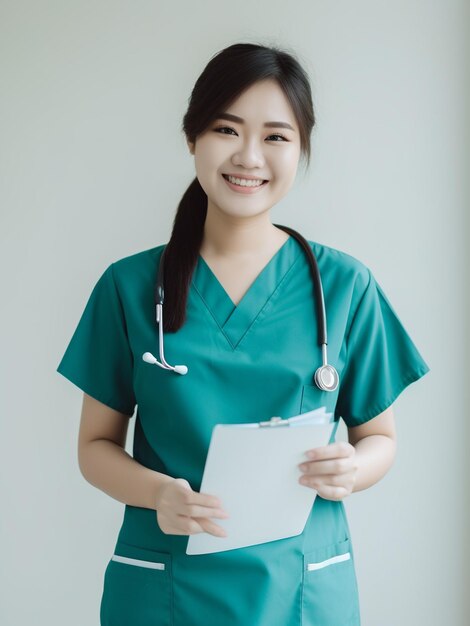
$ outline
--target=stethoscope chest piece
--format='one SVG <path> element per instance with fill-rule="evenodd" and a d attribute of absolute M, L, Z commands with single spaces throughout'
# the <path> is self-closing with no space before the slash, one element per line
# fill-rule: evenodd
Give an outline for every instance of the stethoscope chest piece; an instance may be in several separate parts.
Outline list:
<path fill-rule="evenodd" d="M 319 388 L 325 391 L 334 391 L 338 386 L 339 382 L 339 378 L 338 374 L 336 370 L 333 366 L 327 364 L 320 367 L 316 370 L 315 375 L 315 382 Z"/>
<path fill-rule="evenodd" d="M 321 390 L 330 392 L 335 391 L 339 383 L 339 376 L 337 371 L 332 365 L 328 364 L 327 351 L 327 345 L 325 341 L 322 345 L 322 365 L 315 372 L 314 379 L 316 384 Z"/>

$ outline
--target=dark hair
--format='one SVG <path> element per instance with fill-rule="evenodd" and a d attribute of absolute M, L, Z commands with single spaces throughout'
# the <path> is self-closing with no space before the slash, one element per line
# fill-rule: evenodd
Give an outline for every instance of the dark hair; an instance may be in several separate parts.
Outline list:
<path fill-rule="evenodd" d="M 197 80 L 191 94 L 188 108 L 183 119 L 182 129 L 188 141 L 195 142 L 197 136 L 204 132 L 220 111 L 224 110 L 251 85 L 261 80 L 270 79 L 276 80 L 290 103 L 300 131 L 300 150 L 308 165 L 310 161 L 310 137 L 315 121 L 310 86 L 307 74 L 293 55 L 277 47 L 246 43 L 238 43 L 225 48 L 212 57 Z M 207 196 L 196 177 L 186 190 L 177 208 L 170 239 L 164 250 L 164 294 L 165 298 L 163 328 L 164 332 L 175 332 L 185 323 L 188 292 L 202 242 L 207 209 Z"/>

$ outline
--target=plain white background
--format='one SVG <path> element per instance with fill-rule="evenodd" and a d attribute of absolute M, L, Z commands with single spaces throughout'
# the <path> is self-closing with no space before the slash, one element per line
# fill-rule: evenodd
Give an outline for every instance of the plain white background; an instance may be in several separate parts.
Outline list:
<path fill-rule="evenodd" d="M 198 2 L 3 0 L 0 7 L 1 241 L 1 459 L 1 620 L 2 625 L 98 626 L 103 575 L 121 523 L 124 506 L 86 482 L 79 472 L 76 451 L 82 392 L 55 371 L 98 276 L 110 262 L 167 241 L 176 207 L 195 170 L 180 128 L 193 84 L 213 53 L 237 41 L 279 45 L 295 53 L 311 77 L 317 123 L 312 140 L 312 165 L 272 213 L 272 221 L 296 227 L 306 237 L 355 255 L 372 269 L 432 372 L 406 389 L 395 403 L 399 447 L 395 463 L 382 482 L 345 500 L 354 544 L 364 626 L 463 626 L 468 612 L 468 478 L 468 368 L 464 357 L 468 349 L 468 216 L 469 116 L 468 46 L 468 5 L 462 0 L 333 1 Z M 132 449 L 133 418 L 127 449 Z"/>

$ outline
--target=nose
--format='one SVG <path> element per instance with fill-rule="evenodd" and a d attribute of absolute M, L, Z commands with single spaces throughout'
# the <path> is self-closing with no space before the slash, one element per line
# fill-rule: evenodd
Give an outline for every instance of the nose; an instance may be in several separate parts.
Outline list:
<path fill-rule="evenodd" d="M 232 157 L 232 161 L 234 165 L 238 165 L 248 170 L 254 168 L 260 168 L 264 166 L 265 160 L 262 148 L 259 145 L 255 139 L 251 140 L 247 139 Z"/>

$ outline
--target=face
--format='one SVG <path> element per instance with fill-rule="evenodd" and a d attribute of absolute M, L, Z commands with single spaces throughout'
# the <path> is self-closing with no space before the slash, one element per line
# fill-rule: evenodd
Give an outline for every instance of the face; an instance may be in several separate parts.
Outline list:
<path fill-rule="evenodd" d="M 195 143 L 187 142 L 191 153 L 195 158 L 196 175 L 208 198 L 208 211 L 219 211 L 232 216 L 246 217 L 260 214 L 268 210 L 286 194 L 294 182 L 300 155 L 300 135 L 294 115 L 287 99 L 276 81 L 270 79 L 255 83 L 244 92 L 222 113 L 236 116 L 244 122 L 217 118 L 196 139 Z M 228 174 L 241 178 L 246 176 L 267 182 L 258 187 L 250 187 L 233 184 L 226 180 Z M 292 128 L 280 127 L 279 122 L 289 124 Z M 275 126 L 265 127 L 266 122 L 276 122 Z"/>

